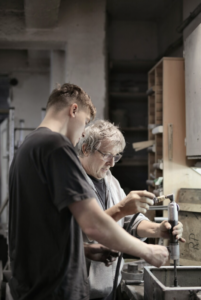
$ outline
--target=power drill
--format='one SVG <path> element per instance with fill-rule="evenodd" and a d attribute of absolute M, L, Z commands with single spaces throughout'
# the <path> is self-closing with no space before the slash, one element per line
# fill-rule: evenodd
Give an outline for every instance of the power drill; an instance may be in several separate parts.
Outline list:
<path fill-rule="evenodd" d="M 178 286 L 177 277 L 177 272 L 176 265 L 177 267 L 177 262 L 179 259 L 179 245 L 178 240 L 177 240 L 175 235 L 172 234 L 173 229 L 178 223 L 178 215 L 179 207 L 177 203 L 175 202 L 173 193 L 169 195 L 165 196 L 164 195 L 154 198 L 154 204 L 156 204 L 165 200 L 165 199 L 169 199 L 170 201 L 169 205 L 168 206 L 168 221 L 171 225 L 170 234 L 170 238 L 169 245 L 168 249 L 170 253 L 170 260 L 171 258 L 174 262 L 174 285 L 175 287 Z"/>

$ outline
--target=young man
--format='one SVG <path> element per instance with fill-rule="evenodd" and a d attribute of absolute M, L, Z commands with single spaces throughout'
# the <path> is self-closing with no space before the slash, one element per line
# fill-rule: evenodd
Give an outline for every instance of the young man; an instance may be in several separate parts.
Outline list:
<path fill-rule="evenodd" d="M 96 198 L 99 205 L 102 209 L 123 227 L 129 222 L 133 214 L 140 212 L 141 213 L 136 219 L 132 227 L 132 235 L 142 239 L 146 237 L 162 237 L 169 238 L 169 228 L 172 226 L 166 221 L 159 224 L 150 221 L 142 214 L 146 212 L 149 203 L 147 198 L 151 198 L 155 196 L 147 191 L 132 191 L 126 196 L 117 179 L 111 174 L 110 169 L 122 156 L 121 154 L 125 147 L 125 140 L 118 127 L 107 121 L 103 120 L 99 120 L 87 127 L 84 137 L 78 143 L 77 148 L 80 160 L 88 176 L 88 182 L 96 194 Z M 113 279 L 116 268 L 116 261 L 106 267 L 103 263 L 92 260 L 87 260 L 89 272 L 90 292 L 90 299 L 99 300 L 108 300 L 113 287 Z M 174 227 L 173 234 L 183 241 L 182 234 L 183 230 L 183 226 L 180 222 Z M 95 241 L 89 241 L 86 236 L 84 241 L 88 242 L 91 247 L 97 244 Z M 120 282 L 121 276 L 118 277 Z"/>
<path fill-rule="evenodd" d="M 125 231 L 116 224 L 114 220 L 102 211 L 97 204 L 93 190 L 88 185 L 85 173 L 73 148 L 84 134 L 86 125 L 95 115 L 95 110 L 89 96 L 78 86 L 70 84 L 64 84 L 61 88 L 53 91 L 48 100 L 46 116 L 40 126 L 27 137 L 17 152 L 11 167 L 9 177 L 10 215 L 9 224 L 9 246 L 12 277 L 9 282 L 13 299 L 34 300 L 88 300 L 88 286 L 81 228 L 89 236 L 110 248 L 130 254 L 140 256 L 152 264 L 158 267 L 164 264 L 168 258 L 168 252 L 165 247 L 153 245 L 147 245 L 125 233 Z"/>

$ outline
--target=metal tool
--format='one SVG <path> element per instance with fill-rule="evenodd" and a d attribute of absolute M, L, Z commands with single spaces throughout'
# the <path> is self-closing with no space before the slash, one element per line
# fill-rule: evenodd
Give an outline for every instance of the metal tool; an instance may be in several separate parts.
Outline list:
<path fill-rule="evenodd" d="M 126 280 L 122 282 L 126 283 L 124 284 L 127 285 L 139 285 L 145 282 L 142 280 Z"/>
<path fill-rule="evenodd" d="M 169 199 L 170 201 L 169 205 L 168 206 L 168 221 L 171 225 L 170 234 L 170 241 L 168 249 L 170 253 L 170 260 L 171 258 L 174 262 L 174 285 L 175 287 L 178 286 L 177 277 L 177 270 L 176 265 L 177 267 L 177 262 L 179 259 L 179 245 L 178 241 L 175 236 L 175 235 L 172 234 L 173 229 L 178 223 L 178 213 L 179 207 L 177 203 L 175 202 L 173 193 L 171 194 L 166 196 L 164 195 L 154 198 L 154 203 L 157 204 L 165 200 L 165 199 Z"/>
<path fill-rule="evenodd" d="M 122 280 L 129 281 L 136 281 L 136 280 L 138 281 L 143 280 L 143 272 L 142 270 L 138 270 L 138 264 L 136 264 L 132 262 L 127 264 L 125 264 L 123 269 L 121 273 L 122 273 Z"/>

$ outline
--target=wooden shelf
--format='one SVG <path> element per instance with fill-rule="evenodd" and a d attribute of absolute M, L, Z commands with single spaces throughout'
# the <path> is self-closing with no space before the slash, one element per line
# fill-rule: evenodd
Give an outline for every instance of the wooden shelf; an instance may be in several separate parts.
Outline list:
<path fill-rule="evenodd" d="M 148 178 L 151 179 L 153 174 L 155 178 L 163 177 L 163 192 L 165 195 L 174 193 L 175 197 L 175 200 L 178 201 L 178 193 L 181 188 L 198 188 L 200 185 L 200 175 L 198 175 L 190 168 L 191 164 L 186 158 L 186 149 L 184 144 L 185 136 L 185 93 L 184 70 L 184 59 L 168 57 L 169 58 L 164 58 L 153 68 L 148 72 L 148 90 L 152 89 L 154 91 L 153 95 L 149 96 L 148 103 L 148 124 L 153 124 L 163 126 L 163 131 L 157 134 L 153 134 L 157 128 L 148 130 L 149 140 L 155 139 L 155 154 L 148 152 Z M 154 168 L 159 161 L 163 163 L 163 170 Z M 154 192 L 153 188 L 149 187 L 149 191 Z M 164 212 L 164 218 L 168 215 Z"/>
<path fill-rule="evenodd" d="M 140 98 L 147 99 L 147 94 L 145 93 L 139 93 L 123 92 L 111 92 L 109 95 L 113 98 L 117 98 L 132 99 L 138 99 Z"/>
<path fill-rule="evenodd" d="M 145 132 L 148 131 L 147 127 L 124 127 L 119 129 L 123 132 L 125 131 L 134 132 L 143 132 L 141 131 Z"/>
<path fill-rule="evenodd" d="M 8 114 L 9 113 L 9 109 L 0 109 L 0 114 Z"/>
<path fill-rule="evenodd" d="M 143 166 L 147 166 L 148 164 L 149 163 L 145 160 L 135 160 L 129 159 L 131 160 L 123 160 L 123 161 L 116 164 L 115 163 L 115 167 L 123 167 L 127 166 L 128 167 Z"/>
<path fill-rule="evenodd" d="M 148 60 L 111 60 L 109 66 L 111 71 L 115 71 L 134 72 L 147 72 L 154 66 L 155 62 L 156 61 Z"/>

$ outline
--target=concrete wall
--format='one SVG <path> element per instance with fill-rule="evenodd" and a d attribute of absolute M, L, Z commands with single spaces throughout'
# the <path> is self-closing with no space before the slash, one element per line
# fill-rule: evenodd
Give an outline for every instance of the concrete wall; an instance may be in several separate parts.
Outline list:
<path fill-rule="evenodd" d="M 125 60 L 144 59 L 151 60 L 156 58 L 158 54 L 157 29 L 156 23 L 152 22 L 126 21 L 117 20 L 110 23 L 109 27 L 109 31 L 108 33 L 109 37 L 108 41 L 109 47 L 109 54 L 111 59 L 118 60 Z"/>
<path fill-rule="evenodd" d="M 62 50 L 66 52 L 63 67 L 58 61 L 53 63 L 51 58 L 49 83 L 46 77 L 46 83 L 46 91 L 53 87 L 56 80 L 52 75 L 51 68 L 56 68 L 58 73 L 62 74 L 58 81 L 62 78 L 66 82 L 74 83 L 80 86 L 91 96 L 92 100 L 97 108 L 99 118 L 103 118 L 106 98 L 105 65 L 106 54 L 105 47 L 105 0 L 94 0 L 82 1 L 83 0 L 68 1 L 62 0 L 59 15 L 59 20 L 57 26 L 51 29 L 26 29 L 23 14 L 2 14 L 0 20 L 1 31 L 0 32 L 0 49 L 10 49 L 49 50 Z M 33 105 L 33 98 L 28 94 L 23 83 L 18 93 L 14 93 L 14 98 L 20 95 L 21 99 L 26 99 L 26 110 L 22 110 L 28 119 L 35 119 L 35 126 L 37 126 L 37 115 L 34 115 L 38 109 L 32 110 Z M 38 101 L 42 101 L 39 106 L 42 106 L 47 99 L 47 93 L 43 90 L 38 89 L 37 96 L 38 99 L 46 98 Z M 38 84 L 38 77 L 34 74 L 30 82 L 35 88 Z M 15 99 L 16 106 L 22 100 Z M 18 109 L 16 109 L 16 116 L 18 113 Z"/>
<path fill-rule="evenodd" d="M 13 100 L 11 106 L 15 107 L 15 118 L 16 126 L 19 127 L 19 120 L 24 118 L 25 122 L 25 127 L 29 127 L 34 128 L 40 124 L 41 120 L 41 108 L 45 107 L 49 93 L 49 73 L 40 74 L 34 73 L 28 73 L 25 72 L 21 73 L 12 73 L 12 77 L 19 79 L 19 84 L 12 88 L 13 93 Z"/>
<path fill-rule="evenodd" d="M 26 29 L 23 10 L 23 4 L 17 12 L 11 10 L 6 13 L 0 9 L 0 76 L 7 75 L 18 80 L 18 85 L 12 87 L 12 99 L 11 106 L 15 106 L 15 126 L 18 127 L 20 118 L 25 120 L 25 127 L 36 128 L 41 121 L 41 108 L 45 107 L 50 91 L 59 83 L 69 82 L 74 83 L 82 87 L 91 97 L 93 102 L 97 108 L 99 118 L 103 118 L 104 114 L 106 97 L 106 82 L 105 61 L 106 57 L 105 44 L 105 0 L 78 0 L 70 1 L 62 0 L 59 15 L 58 23 L 56 27 L 49 29 Z M 1 197 L 3 202 L 7 194 L 7 167 L 2 165 L 1 168 L 2 172 L 0 176 L 2 190 Z"/>

